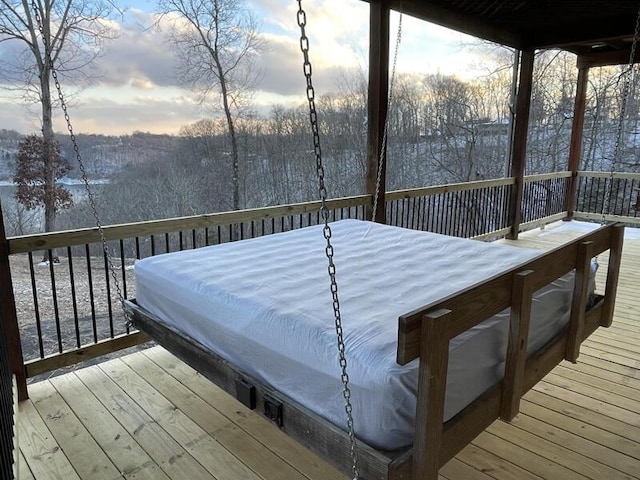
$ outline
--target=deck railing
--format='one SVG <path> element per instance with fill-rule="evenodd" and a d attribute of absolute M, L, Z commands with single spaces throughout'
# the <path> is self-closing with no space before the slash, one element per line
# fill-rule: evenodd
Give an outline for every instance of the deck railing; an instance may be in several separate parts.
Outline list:
<path fill-rule="evenodd" d="M 640 224 L 640 173 L 616 173 L 580 171 L 578 176 L 577 199 L 575 217 L 601 221 L 604 206 L 605 220 L 610 221 L 623 221 L 629 224 Z M 609 191 L 608 201 L 606 205 L 607 191 Z"/>
<path fill-rule="evenodd" d="M 388 224 L 402 227 L 467 238 L 476 237 L 505 229 L 508 225 L 508 202 L 515 180 L 511 178 L 453 184 L 390 192 L 386 196 L 386 216 Z"/>
<path fill-rule="evenodd" d="M 133 267 L 136 259 L 167 252 L 194 248 L 290 230 L 320 223 L 320 201 L 104 227 L 110 257 L 115 267 L 115 278 L 111 272 L 96 228 L 8 238 L 14 289 L 27 376 L 31 377 L 146 341 L 146 336 L 128 329 L 119 302 L 115 279 L 124 298 L 134 298 Z M 463 237 L 484 238 L 504 236 L 509 231 L 508 208 L 516 179 L 507 178 L 391 192 L 386 197 L 387 224 Z M 538 226 L 564 217 L 566 189 L 571 175 L 568 171 L 551 174 L 525 177 L 522 229 Z M 364 219 L 371 195 L 330 200 L 328 204 L 331 219 L 355 218 Z"/>

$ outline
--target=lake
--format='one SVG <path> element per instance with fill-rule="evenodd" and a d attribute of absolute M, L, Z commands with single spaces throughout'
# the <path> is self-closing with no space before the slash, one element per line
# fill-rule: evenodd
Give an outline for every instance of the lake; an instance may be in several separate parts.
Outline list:
<path fill-rule="evenodd" d="M 6 181 L 0 181 L 0 200 L 5 222 L 5 226 L 8 236 L 12 234 L 11 229 L 11 225 L 18 213 L 18 203 L 14 197 L 16 186 L 12 182 Z M 88 198 L 84 184 L 80 180 L 74 179 L 66 179 L 62 182 L 58 182 L 65 186 L 71 193 L 74 203 L 79 203 Z M 38 208 L 25 213 L 28 218 L 29 230 L 38 231 L 43 231 L 44 227 L 43 208 Z M 102 179 L 89 181 L 92 189 L 99 189 L 100 186 L 108 184 L 110 180 Z"/>

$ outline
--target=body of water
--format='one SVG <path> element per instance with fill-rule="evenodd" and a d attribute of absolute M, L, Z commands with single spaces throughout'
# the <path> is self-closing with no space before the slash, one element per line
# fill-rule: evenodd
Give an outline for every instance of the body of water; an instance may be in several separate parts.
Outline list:
<path fill-rule="evenodd" d="M 0 181 L 0 202 L 5 222 L 5 226 L 8 235 L 14 234 L 12 226 L 17 223 L 23 224 L 23 229 L 29 231 L 43 231 L 44 227 L 44 208 L 39 208 L 29 211 L 19 204 L 15 198 L 16 185 L 8 181 Z M 61 184 L 65 186 L 71 193 L 74 203 L 80 203 L 87 199 L 87 193 L 84 185 L 80 180 L 74 179 L 65 179 Z M 98 191 L 100 187 L 109 183 L 107 179 L 90 180 L 90 188 L 94 191 Z"/>

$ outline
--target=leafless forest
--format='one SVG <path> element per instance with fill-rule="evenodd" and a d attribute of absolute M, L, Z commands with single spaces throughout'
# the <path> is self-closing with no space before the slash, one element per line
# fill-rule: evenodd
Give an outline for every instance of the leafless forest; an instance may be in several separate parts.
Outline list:
<path fill-rule="evenodd" d="M 388 128 L 388 190 L 501 177 L 505 175 L 511 115 L 511 83 L 510 52 L 499 51 L 505 67 L 473 80 L 441 75 L 398 75 L 393 89 Z M 103 223 L 121 223 L 234 209 L 234 164 L 225 119 L 221 118 L 184 126 L 178 136 L 139 134 L 118 137 L 80 135 L 80 147 L 90 177 L 109 181 L 94 188 Z M 268 114 L 260 115 L 248 109 L 234 120 L 238 146 L 239 208 L 248 208 L 316 199 L 315 166 L 306 105 L 295 108 L 274 106 Z M 344 75 L 334 94 L 319 94 L 319 113 L 329 192 L 332 197 L 361 194 L 364 190 L 366 143 L 366 72 L 356 71 Z M 564 170 L 567 162 L 576 79 L 575 57 L 569 54 L 550 51 L 538 53 L 530 121 L 527 174 Z M 593 69 L 590 79 L 582 163 L 583 170 L 610 170 L 622 99 L 621 67 Z M 634 78 L 626 109 L 622 147 L 616 171 L 638 171 L 636 147 L 640 114 Z M 38 215 L 6 200 L 3 204 L 6 227 L 10 235 L 37 231 Z M 72 209 L 59 213 L 58 230 L 93 225 L 84 194 L 79 194 Z M 2 174 L 9 176 L 16 139 L 5 131 L 1 144 Z M 69 140 L 60 135 L 63 153 L 72 164 L 76 161 Z"/>

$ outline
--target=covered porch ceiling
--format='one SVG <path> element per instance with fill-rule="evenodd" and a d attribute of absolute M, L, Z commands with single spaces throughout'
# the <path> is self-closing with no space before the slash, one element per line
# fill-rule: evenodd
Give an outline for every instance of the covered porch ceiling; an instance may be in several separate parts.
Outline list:
<path fill-rule="evenodd" d="M 561 48 L 583 56 L 595 55 L 612 59 L 604 63 L 628 63 L 640 2 L 636 0 L 417 0 L 389 0 L 385 3 L 392 9 L 434 23 L 484 39 L 523 50 L 545 48 Z M 365 0 L 371 3 L 381 0 Z"/>

